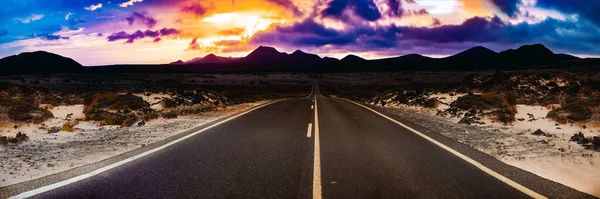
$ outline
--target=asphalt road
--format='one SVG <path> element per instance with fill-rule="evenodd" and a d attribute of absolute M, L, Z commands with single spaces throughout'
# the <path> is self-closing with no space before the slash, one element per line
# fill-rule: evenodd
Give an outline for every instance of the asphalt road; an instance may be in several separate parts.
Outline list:
<path fill-rule="evenodd" d="M 96 175 L 42 192 L 36 192 L 35 198 L 348 198 L 532 198 L 526 192 L 514 186 L 519 186 L 549 198 L 592 198 L 590 196 L 507 165 L 469 147 L 442 137 L 415 124 L 409 124 L 427 136 L 507 178 L 511 183 L 504 181 L 410 130 L 367 109 L 348 101 L 323 97 L 316 86 L 309 97 L 301 99 L 290 99 L 271 104 L 230 120 L 168 147 Z"/>

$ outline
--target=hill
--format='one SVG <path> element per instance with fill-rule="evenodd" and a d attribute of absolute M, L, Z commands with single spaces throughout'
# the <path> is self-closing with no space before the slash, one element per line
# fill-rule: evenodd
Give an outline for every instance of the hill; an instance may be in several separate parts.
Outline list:
<path fill-rule="evenodd" d="M 82 70 L 83 66 L 77 62 L 70 58 L 68 58 L 55 54 L 43 51 L 37 51 L 35 52 L 27 52 L 16 55 L 10 56 L 0 59 L 0 74 L 16 74 L 49 73 L 63 73 L 78 72 Z"/>

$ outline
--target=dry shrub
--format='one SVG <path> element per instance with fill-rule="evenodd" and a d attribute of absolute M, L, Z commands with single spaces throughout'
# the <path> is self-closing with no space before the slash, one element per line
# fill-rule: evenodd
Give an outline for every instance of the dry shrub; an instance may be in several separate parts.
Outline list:
<path fill-rule="evenodd" d="M 178 116 L 178 115 L 177 111 L 168 111 L 170 112 L 166 112 L 162 114 L 162 117 L 166 119 L 168 119 L 177 118 Z"/>
<path fill-rule="evenodd" d="M 69 121 L 65 122 L 62 126 L 61 130 L 64 131 L 69 132 L 73 132 L 75 131 L 75 127 L 77 124 L 77 122 L 74 122 Z"/>
<path fill-rule="evenodd" d="M 139 118 L 134 115 L 130 115 L 126 117 L 126 118 L 121 125 L 123 127 L 129 127 L 133 125 L 139 121 Z"/>
<path fill-rule="evenodd" d="M 438 107 L 440 103 L 440 101 L 436 99 L 431 98 L 427 100 L 426 100 L 424 104 L 422 105 L 426 108 L 430 108 L 434 109 Z"/>

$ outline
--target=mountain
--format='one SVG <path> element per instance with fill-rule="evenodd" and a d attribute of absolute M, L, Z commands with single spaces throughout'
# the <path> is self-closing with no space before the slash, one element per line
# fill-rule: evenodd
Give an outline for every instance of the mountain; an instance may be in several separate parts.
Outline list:
<path fill-rule="evenodd" d="M 55 54 L 43 51 L 37 51 L 35 52 L 27 52 L 16 55 L 11 56 L 0 59 L 0 74 L 28 74 L 51 73 L 59 73 L 78 72 L 82 70 L 83 66 L 77 62 L 70 58 L 68 58 Z"/>
<path fill-rule="evenodd" d="M 509 49 L 505 51 L 500 52 L 494 61 L 497 65 L 498 64 L 510 67 L 523 66 L 539 66 L 550 65 L 560 63 L 566 61 L 579 60 L 580 58 L 574 56 L 562 54 L 556 54 L 541 44 L 535 44 L 531 45 L 525 45 L 520 47 L 516 49 Z"/>
<path fill-rule="evenodd" d="M 481 46 L 477 46 L 461 52 L 451 56 L 450 56 L 446 58 L 455 59 L 460 59 L 478 57 L 491 57 L 497 55 L 498 53 L 487 48 Z"/>
<path fill-rule="evenodd" d="M 181 65 L 186 63 L 181 60 L 179 60 L 171 63 L 169 64 L 173 65 Z"/>
<path fill-rule="evenodd" d="M 324 63 L 331 63 L 340 61 L 339 59 L 330 57 L 323 57 L 322 60 Z"/>
<path fill-rule="evenodd" d="M 215 55 L 211 53 L 211 54 L 204 56 L 206 57 L 199 58 L 195 58 L 189 61 L 185 62 L 185 64 L 199 64 L 204 63 L 208 64 L 223 63 L 229 63 L 234 62 L 239 60 L 239 58 L 223 57 Z"/>
<path fill-rule="evenodd" d="M 365 59 L 355 55 L 350 54 L 345 57 L 341 59 L 341 61 L 346 62 L 362 62 L 367 60 Z"/>
<path fill-rule="evenodd" d="M 243 59 L 244 62 L 253 62 L 258 63 L 271 62 L 281 60 L 283 60 L 288 54 L 277 51 L 275 48 L 266 46 L 260 46 L 249 54 L 244 58 Z"/>
<path fill-rule="evenodd" d="M 296 50 L 286 58 L 286 60 L 291 61 L 298 62 L 302 62 L 310 64 L 319 63 L 322 61 L 321 57 L 315 54 L 312 54 L 306 53 L 300 50 Z"/>

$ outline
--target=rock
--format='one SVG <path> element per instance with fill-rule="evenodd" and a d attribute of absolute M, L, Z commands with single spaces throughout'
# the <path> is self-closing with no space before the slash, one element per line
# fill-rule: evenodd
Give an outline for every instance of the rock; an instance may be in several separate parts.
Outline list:
<path fill-rule="evenodd" d="M 473 124 L 474 120 L 471 118 L 467 117 L 463 117 L 458 123 L 458 124 L 462 124 L 471 125 L 472 122 Z"/>
<path fill-rule="evenodd" d="M 591 142 L 590 140 L 586 138 L 582 132 L 581 132 L 574 134 L 570 139 L 570 141 L 573 141 L 578 143 L 579 144 L 587 144 Z"/>
<path fill-rule="evenodd" d="M 596 136 L 595 135 L 592 139 L 592 144 L 595 146 L 600 147 L 600 137 Z"/>
<path fill-rule="evenodd" d="M 14 139 L 10 140 L 9 141 L 9 142 L 14 143 L 19 143 L 27 140 L 30 138 L 24 133 L 18 132 L 15 137 Z"/>
<path fill-rule="evenodd" d="M 541 142 L 539 143 L 546 144 L 547 146 L 548 142 L 546 140 L 542 140 L 538 142 Z"/>
<path fill-rule="evenodd" d="M 588 127 L 585 125 L 583 125 L 582 128 L 585 129 Z"/>
<path fill-rule="evenodd" d="M 544 136 L 547 134 L 540 129 L 538 129 L 532 133 L 532 135 L 543 136 Z"/>
<path fill-rule="evenodd" d="M 526 114 L 528 115 L 530 119 L 534 119 L 535 118 L 533 114 L 529 113 Z"/>
<path fill-rule="evenodd" d="M 138 126 L 143 126 L 147 123 L 146 122 L 142 120 L 143 121 L 138 122 L 137 125 Z"/>
<path fill-rule="evenodd" d="M 566 151 L 564 147 L 563 149 L 562 147 L 558 149 L 560 152 L 565 152 Z"/>
<path fill-rule="evenodd" d="M 56 126 L 48 128 L 48 133 L 56 133 L 60 131 L 62 129 L 59 127 Z"/>
<path fill-rule="evenodd" d="M 526 119 L 522 118 L 517 118 L 518 121 L 524 121 Z"/>
<path fill-rule="evenodd" d="M 73 116 L 73 113 L 70 113 L 66 115 L 66 118 L 69 119 Z"/>

